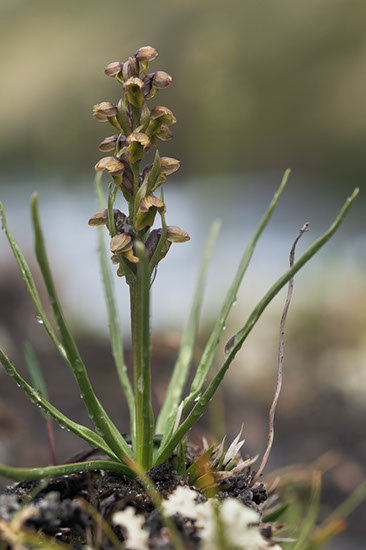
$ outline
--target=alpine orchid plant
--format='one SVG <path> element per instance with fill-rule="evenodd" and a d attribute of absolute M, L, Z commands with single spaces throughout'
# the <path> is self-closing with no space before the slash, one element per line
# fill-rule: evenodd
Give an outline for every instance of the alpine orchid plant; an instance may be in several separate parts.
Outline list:
<path fill-rule="evenodd" d="M 0 475 L 17 480 L 31 480 L 83 471 L 100 469 L 116 471 L 131 477 L 136 476 L 136 464 L 145 471 L 171 458 L 189 431 L 202 415 L 239 350 L 266 307 L 282 288 L 326 242 L 340 225 L 357 194 L 357 188 L 346 202 L 331 226 L 271 287 L 255 307 L 242 327 L 227 343 L 222 365 L 214 374 L 210 372 L 226 322 L 258 240 L 269 221 L 288 179 L 288 170 L 242 256 L 236 273 L 200 359 L 194 370 L 193 380 L 187 395 L 183 393 L 192 364 L 208 264 L 220 227 L 219 221 L 214 222 L 207 241 L 190 315 L 182 336 L 181 346 L 161 410 L 155 419 L 152 406 L 150 364 L 150 290 L 159 264 L 166 256 L 172 244 L 190 240 L 184 229 L 166 223 L 163 189 L 168 177 L 179 168 L 179 160 L 159 155 L 158 144 L 173 137 L 171 128 L 177 120 L 171 110 L 161 105 L 149 108 L 149 101 L 172 83 L 172 77 L 163 71 L 149 72 L 149 65 L 158 55 L 154 48 L 147 46 L 141 48 L 125 62 L 113 62 L 103 71 L 116 82 L 122 97 L 114 103 L 105 100 L 93 107 L 93 118 L 111 127 L 114 133 L 100 141 L 99 150 L 107 155 L 96 164 L 96 186 L 100 210 L 90 217 L 89 226 L 99 226 L 100 260 L 109 318 L 111 344 L 116 368 L 130 412 L 130 439 L 119 432 L 96 395 L 60 304 L 51 272 L 39 215 L 37 194 L 32 197 L 31 207 L 36 257 L 44 280 L 57 329 L 53 328 L 42 304 L 31 272 L 7 225 L 4 209 L 0 202 L 2 226 L 42 324 L 74 378 L 95 429 L 90 429 L 70 419 L 52 405 L 45 395 L 21 376 L 9 358 L 0 349 L 0 360 L 5 370 L 24 391 L 29 399 L 39 406 L 60 425 L 72 431 L 105 456 L 105 460 L 89 460 L 68 464 L 28 469 L 0 466 Z M 129 377 L 124 357 L 122 337 L 113 292 L 113 277 L 103 234 L 107 230 L 112 263 L 117 265 L 117 276 L 127 284 L 129 292 L 133 357 L 133 381 Z M 111 179 L 107 194 L 102 190 L 101 173 L 108 172 Z"/>

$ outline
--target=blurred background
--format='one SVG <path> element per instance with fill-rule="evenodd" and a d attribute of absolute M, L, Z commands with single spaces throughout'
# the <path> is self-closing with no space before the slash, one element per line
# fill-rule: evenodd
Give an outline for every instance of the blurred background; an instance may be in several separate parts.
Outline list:
<path fill-rule="evenodd" d="M 288 253 L 300 227 L 309 221 L 311 230 L 299 243 L 299 253 L 326 229 L 355 185 L 361 188 L 360 196 L 338 233 L 298 276 L 286 331 L 285 380 L 276 422 L 276 438 L 268 470 L 299 463 L 309 464 L 331 450 L 333 466 L 325 476 L 324 515 L 342 501 L 365 477 L 366 347 L 366 236 L 365 222 L 366 114 L 366 3 L 361 0 L 330 0 L 316 1 L 200 0 L 140 2 L 104 1 L 0 0 L 1 85 L 0 90 L 0 199 L 6 208 L 9 225 L 39 279 L 32 253 L 32 240 L 28 204 L 33 190 L 40 193 L 41 214 L 60 295 L 99 395 L 123 431 L 127 430 L 126 412 L 113 371 L 97 254 L 97 234 L 86 222 L 97 209 L 93 187 L 94 165 L 101 156 L 96 145 L 111 131 L 91 118 L 92 105 L 104 101 L 118 102 L 119 84 L 102 74 L 107 63 L 125 59 L 143 45 L 153 45 L 160 54 L 150 67 L 172 73 L 175 85 L 159 93 L 157 103 L 170 107 L 178 119 L 171 142 L 161 144 L 161 154 L 181 159 L 181 170 L 166 183 L 167 222 L 184 228 L 192 237 L 189 243 L 174 246 L 160 267 L 153 291 L 153 346 L 156 403 L 161 402 L 189 307 L 204 242 L 212 219 L 220 217 L 223 223 L 208 283 L 197 358 L 249 239 L 288 166 L 293 170 L 288 187 L 257 249 L 230 318 L 222 345 L 242 326 L 249 312 L 274 280 L 288 267 Z M 238 356 L 211 411 L 193 436 L 198 440 L 204 434 L 235 436 L 243 422 L 247 454 L 263 453 L 267 437 L 267 416 L 276 381 L 279 322 L 286 294 L 281 293 L 265 313 Z M 23 341 L 32 341 L 44 369 L 54 403 L 73 418 L 88 423 L 69 375 L 57 357 L 36 319 L 34 308 L 18 274 L 4 235 L 0 235 L 0 344 L 24 374 Z M 40 416 L 2 371 L 0 375 L 0 462 L 28 466 L 47 463 L 47 441 Z M 364 507 L 351 516 L 348 533 L 330 548 L 364 549 Z M 60 462 L 80 448 L 79 440 L 56 429 L 57 452 Z M 118 278 L 116 287 L 128 356 L 128 295 L 124 284 Z M 221 349 L 216 360 L 219 367 L 224 355 Z"/>

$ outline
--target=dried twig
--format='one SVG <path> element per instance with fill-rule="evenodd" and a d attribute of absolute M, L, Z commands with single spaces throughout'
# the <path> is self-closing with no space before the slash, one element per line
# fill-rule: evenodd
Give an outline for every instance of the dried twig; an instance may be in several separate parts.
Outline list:
<path fill-rule="evenodd" d="M 294 276 L 289 281 L 287 296 L 281 319 L 280 328 L 280 336 L 278 360 L 278 370 L 277 385 L 273 401 L 269 413 L 269 430 L 267 447 L 258 470 L 255 475 L 252 481 L 252 485 L 256 482 L 263 471 L 267 463 L 271 450 L 274 438 L 274 421 L 275 413 L 281 391 L 283 375 L 284 343 L 284 333 L 286 320 L 292 296 L 294 283 Z M 295 257 L 295 250 L 298 242 L 301 237 L 309 228 L 309 224 L 305 223 L 301 229 L 291 248 L 290 255 L 290 268 L 293 266 Z"/>

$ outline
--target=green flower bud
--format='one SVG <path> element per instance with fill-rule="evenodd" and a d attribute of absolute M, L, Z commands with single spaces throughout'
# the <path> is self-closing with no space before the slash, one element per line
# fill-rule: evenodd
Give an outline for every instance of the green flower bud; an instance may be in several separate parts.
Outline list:
<path fill-rule="evenodd" d="M 89 219 L 88 224 L 88 225 L 93 226 L 97 226 L 106 225 L 108 222 L 108 213 L 107 208 L 96 213 Z"/>
<path fill-rule="evenodd" d="M 190 238 L 188 234 L 178 227 L 176 226 L 167 226 L 167 241 L 171 242 L 172 243 L 179 243 L 188 241 Z"/>
<path fill-rule="evenodd" d="M 104 152 L 108 152 L 114 150 L 118 139 L 119 137 L 118 135 L 114 135 L 112 136 L 106 137 L 99 145 L 98 147 L 100 151 Z"/>
<path fill-rule="evenodd" d="M 123 65 L 122 72 L 123 80 L 126 81 L 132 77 L 138 77 L 139 75 L 139 64 L 136 58 L 134 57 L 129 57 L 128 61 L 126 61 Z"/>
<path fill-rule="evenodd" d="M 172 77 L 167 73 L 163 71 L 158 71 L 154 73 L 153 72 L 152 85 L 153 87 L 158 89 L 162 89 L 167 87 L 172 84 Z"/>
<path fill-rule="evenodd" d="M 100 171 L 107 170 L 110 175 L 117 178 L 122 177 L 124 170 L 124 165 L 117 159 L 113 157 L 105 157 L 99 161 L 95 166 L 95 171 Z"/>
<path fill-rule="evenodd" d="M 162 157 L 160 160 L 161 169 L 161 173 L 165 175 L 169 175 L 173 173 L 179 169 L 180 165 L 180 161 L 177 160 L 173 158 L 166 157 Z"/>
<path fill-rule="evenodd" d="M 151 114 L 151 119 L 155 120 L 156 119 L 161 119 L 162 123 L 163 124 L 170 125 L 176 123 L 176 119 L 173 114 L 171 110 L 166 107 L 161 106 L 157 106 L 152 109 Z"/>
<path fill-rule="evenodd" d="M 113 254 L 121 254 L 126 252 L 133 247 L 132 237 L 129 235 L 122 233 L 121 234 L 117 234 L 113 237 L 112 238 L 110 242 L 110 249 Z"/>
<path fill-rule="evenodd" d="M 116 77 L 121 77 L 122 73 L 123 65 L 124 64 L 118 61 L 109 64 L 104 71 L 104 74 L 113 78 Z"/>
<path fill-rule="evenodd" d="M 146 134 L 138 132 L 134 132 L 129 135 L 126 141 L 127 147 L 126 149 L 129 153 L 129 160 L 132 164 L 142 159 L 150 146 L 150 142 L 149 138 Z"/>
<path fill-rule="evenodd" d="M 112 117 L 116 115 L 118 111 L 117 106 L 110 102 L 103 102 L 93 106 L 93 117 L 97 120 L 101 122 L 103 122 L 107 121 L 109 117 Z"/>
<path fill-rule="evenodd" d="M 141 107 L 144 101 L 144 85 L 143 81 L 139 78 L 135 77 L 130 77 L 123 85 L 124 89 L 127 95 L 128 100 L 130 104 L 137 108 Z"/>
<path fill-rule="evenodd" d="M 135 57 L 139 62 L 144 63 L 148 62 L 154 59 L 158 56 L 158 52 L 152 47 L 150 46 L 146 46 L 138 49 L 136 53 L 135 52 Z"/>

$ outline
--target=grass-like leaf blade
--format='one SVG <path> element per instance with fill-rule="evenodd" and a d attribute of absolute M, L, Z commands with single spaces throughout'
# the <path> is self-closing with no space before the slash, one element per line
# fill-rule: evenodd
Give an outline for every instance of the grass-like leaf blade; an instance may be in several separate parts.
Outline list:
<path fill-rule="evenodd" d="M 37 259 L 45 284 L 50 302 L 60 334 L 62 342 L 67 354 L 76 381 L 81 395 L 87 408 L 89 415 L 95 426 L 107 444 L 118 457 L 121 460 L 132 455 L 131 451 L 128 445 L 105 411 L 95 394 L 75 342 L 68 328 L 60 305 L 51 273 L 45 247 L 43 233 L 40 224 L 38 210 L 37 195 L 33 195 L 32 200 L 32 218 L 35 240 L 35 250 Z"/>
<path fill-rule="evenodd" d="M 206 407 L 223 379 L 226 372 L 249 334 L 259 319 L 261 315 L 267 306 L 283 287 L 315 254 L 331 237 L 341 224 L 348 210 L 357 196 L 359 189 L 355 189 L 353 193 L 344 204 L 334 222 L 324 234 L 314 243 L 308 249 L 283 276 L 279 278 L 253 310 L 244 326 L 232 339 L 232 344 L 229 350 L 225 361 L 215 376 L 202 396 L 192 409 L 187 417 L 184 421 L 160 450 L 155 461 L 155 465 L 167 460 L 179 442 L 198 420 L 202 415 Z"/>
<path fill-rule="evenodd" d="M 239 288 L 255 249 L 257 242 L 268 223 L 287 182 L 290 171 L 286 170 L 283 179 L 260 223 L 252 239 L 246 249 L 243 256 L 232 284 L 226 296 L 222 307 L 212 332 L 203 353 L 190 389 L 190 394 L 184 399 L 184 411 L 198 397 L 204 384 L 213 361 L 219 342 L 220 338 L 233 304 L 237 299 L 237 295 Z"/>
<path fill-rule="evenodd" d="M 4 367 L 8 375 L 12 377 L 17 384 L 21 387 L 30 401 L 41 407 L 44 411 L 55 419 L 59 424 L 59 425 L 68 429 L 90 444 L 92 447 L 97 448 L 112 458 L 116 460 L 116 456 L 100 436 L 88 428 L 82 425 L 76 423 L 67 417 L 55 407 L 37 390 L 25 381 L 17 371 L 15 367 L 10 360 L 0 348 L 0 361 Z"/>
<path fill-rule="evenodd" d="M 157 421 L 156 429 L 157 433 L 166 434 L 170 423 L 174 424 L 177 411 L 188 375 L 194 351 L 203 299 L 207 276 L 208 267 L 221 225 L 221 220 L 215 220 L 211 227 L 205 247 L 195 291 L 192 305 L 188 320 L 183 333 L 179 352 L 169 384 L 166 396 Z"/>
<path fill-rule="evenodd" d="M 20 272 L 36 308 L 39 320 L 42 324 L 67 365 L 71 368 L 66 352 L 60 341 L 58 339 L 49 321 L 41 303 L 32 274 L 26 261 L 13 236 L 9 230 L 7 225 L 4 207 L 0 201 L 0 213 L 2 224 L 2 228 L 5 233 L 20 271 Z"/>
<path fill-rule="evenodd" d="M 77 463 L 74 463 L 62 465 L 42 467 L 38 468 L 19 468 L 0 465 L 0 476 L 1 476 L 18 481 L 30 481 L 61 476 L 74 474 L 89 471 L 101 470 L 118 472 L 133 480 L 136 476 L 135 473 L 128 467 L 118 462 L 99 460 L 94 460 Z"/>

